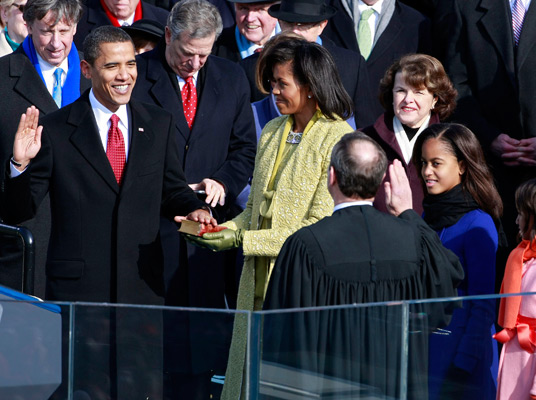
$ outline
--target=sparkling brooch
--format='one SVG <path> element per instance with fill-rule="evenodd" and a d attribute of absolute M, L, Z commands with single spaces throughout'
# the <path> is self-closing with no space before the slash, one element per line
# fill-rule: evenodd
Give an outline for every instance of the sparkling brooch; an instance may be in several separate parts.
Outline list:
<path fill-rule="evenodd" d="M 286 142 L 292 144 L 296 144 L 300 143 L 302 138 L 303 132 L 296 132 L 290 131 L 287 137 Z"/>

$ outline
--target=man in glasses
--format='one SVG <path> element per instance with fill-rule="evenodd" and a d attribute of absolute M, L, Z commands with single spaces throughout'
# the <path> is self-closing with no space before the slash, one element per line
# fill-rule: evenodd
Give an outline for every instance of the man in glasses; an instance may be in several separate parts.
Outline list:
<path fill-rule="evenodd" d="M 16 50 L 28 34 L 26 25 L 23 17 L 24 5 L 26 4 L 26 0 L 4 0 L 0 2 L 0 11 L 2 19 L 6 27 L 0 31 L 0 57 L 11 53 Z"/>

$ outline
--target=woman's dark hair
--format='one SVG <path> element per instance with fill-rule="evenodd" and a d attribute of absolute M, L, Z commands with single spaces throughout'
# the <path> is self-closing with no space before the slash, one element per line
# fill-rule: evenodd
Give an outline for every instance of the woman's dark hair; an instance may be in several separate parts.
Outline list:
<path fill-rule="evenodd" d="M 291 63 L 294 77 L 299 85 L 309 87 L 322 113 L 329 119 L 335 119 L 335 115 L 345 120 L 353 115 L 353 103 L 343 86 L 337 69 L 330 53 L 318 44 L 308 42 L 300 36 L 292 33 L 281 33 L 270 40 L 264 47 L 256 66 L 256 83 L 260 91 L 267 94 L 271 91 L 271 80 L 273 80 L 273 72 L 276 65 Z"/>
<path fill-rule="evenodd" d="M 437 114 L 442 121 L 451 115 L 456 106 L 457 91 L 453 86 L 440 61 L 431 56 L 423 54 L 409 54 L 394 62 L 389 68 L 380 82 L 380 88 L 379 99 L 386 112 L 392 114 L 393 112 L 393 90 L 396 73 L 401 72 L 406 83 L 414 88 L 420 89 L 424 87 L 436 97 L 437 101 L 432 111 Z"/>
<path fill-rule="evenodd" d="M 502 200 L 497 190 L 491 173 L 485 160 L 482 148 L 477 138 L 469 129 L 462 125 L 441 123 L 432 125 L 425 129 L 419 136 L 415 144 L 412 160 L 417 169 L 421 172 L 422 166 L 422 149 L 423 145 L 427 140 L 436 139 L 440 141 L 445 147 L 459 162 L 462 161 L 465 166 L 465 171 L 461 177 L 461 181 L 463 190 L 470 194 L 482 210 L 489 214 L 497 221 L 502 214 L 503 208 Z M 426 194 L 426 190 L 422 174 L 420 174 L 421 181 Z"/>
<path fill-rule="evenodd" d="M 536 219 L 536 177 L 523 183 L 516 189 L 515 196 L 515 202 L 518 213 L 521 214 L 525 222 L 525 226 L 521 228 L 523 229 L 522 236 L 529 236 L 531 241 L 532 242 L 536 236 L 536 225 L 534 222 Z"/>

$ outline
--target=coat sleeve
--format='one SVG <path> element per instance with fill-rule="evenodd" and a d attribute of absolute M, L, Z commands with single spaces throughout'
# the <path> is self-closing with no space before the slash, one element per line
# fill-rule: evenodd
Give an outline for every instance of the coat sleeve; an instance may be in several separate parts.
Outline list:
<path fill-rule="evenodd" d="M 457 297 L 457 287 L 464 278 L 464 270 L 458 258 L 454 253 L 443 246 L 436 232 L 432 230 L 422 218 L 414 210 L 408 210 L 400 214 L 399 218 L 406 220 L 411 223 L 418 229 L 421 240 L 421 274 L 425 291 L 425 298 L 433 299 L 443 297 Z M 428 315 L 428 327 L 432 330 L 437 327 L 446 326 L 450 321 L 453 308 L 461 306 L 457 304 L 448 303 L 427 303 L 424 308 Z"/>
<path fill-rule="evenodd" d="M 227 193 L 231 199 L 236 198 L 244 188 L 253 172 L 257 141 L 253 114 L 250 102 L 250 93 L 247 81 L 242 70 L 237 67 L 237 75 L 233 78 L 236 101 L 236 106 L 234 110 L 234 120 L 230 137 L 228 152 L 226 159 L 218 169 L 213 174 L 211 178 L 223 183 L 226 187 Z"/>
<path fill-rule="evenodd" d="M 264 310 L 274 309 L 289 308 L 308 307 L 317 305 L 313 295 L 317 283 L 314 272 L 317 266 L 317 257 L 312 256 L 312 253 L 309 247 L 299 234 L 303 230 L 289 237 L 285 242 L 276 260 L 270 279 L 263 307 Z"/>
<path fill-rule="evenodd" d="M 3 190 L 2 219 L 9 224 L 18 224 L 34 217 L 38 208 L 49 189 L 49 183 L 52 173 L 53 155 L 47 130 L 45 127 L 42 133 L 41 148 L 37 155 L 30 163 L 27 169 L 21 174 L 14 178 L 10 178 L 10 168 L 7 164 L 4 180 Z M 9 161 L 4 161 L 9 165 Z"/>
<path fill-rule="evenodd" d="M 327 189 L 327 174 L 330 160 L 330 156 L 326 156 L 323 161 L 321 176 L 311 176 L 310 178 L 316 182 L 316 188 L 310 203 L 311 205 L 305 217 L 295 226 L 288 226 L 272 227 L 271 229 L 251 230 L 246 231 L 243 242 L 243 247 L 244 255 L 259 256 L 276 257 L 286 239 L 300 228 L 313 224 L 332 213 L 333 209 L 333 201 Z M 329 149 L 328 154 L 331 154 L 331 150 L 335 142 L 333 142 Z M 289 207 L 283 207 L 286 209 L 292 209 Z M 278 210 L 284 213 L 285 210 Z M 279 211 L 274 209 L 274 213 Z"/>
<path fill-rule="evenodd" d="M 171 115 L 167 135 L 167 143 L 165 151 L 165 155 L 162 197 L 162 214 L 167 216 L 168 218 L 172 218 L 177 215 L 184 216 L 197 209 L 206 208 L 206 204 L 203 201 L 199 200 L 187 183 L 184 173 L 180 167 L 179 154 L 174 133 L 174 124 Z"/>
<path fill-rule="evenodd" d="M 466 273 L 467 295 L 493 294 L 495 290 L 495 261 L 498 244 L 497 232 L 492 220 L 489 216 L 486 220 L 476 220 L 464 234 L 464 241 Z M 463 335 L 457 348 L 454 363 L 456 367 L 462 368 L 468 372 L 472 372 L 487 350 L 490 340 L 490 330 L 495 318 L 495 299 L 481 299 L 464 302 L 464 310 L 467 314 L 467 324 Z"/>

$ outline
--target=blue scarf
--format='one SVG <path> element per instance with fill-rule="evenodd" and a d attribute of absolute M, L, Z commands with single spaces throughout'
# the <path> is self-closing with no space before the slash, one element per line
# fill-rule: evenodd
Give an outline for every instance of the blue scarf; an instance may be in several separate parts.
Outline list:
<path fill-rule="evenodd" d="M 77 49 L 73 41 L 72 46 L 67 58 L 68 60 L 68 70 L 66 79 L 62 88 L 62 107 L 63 107 L 77 100 L 80 96 L 80 61 Z M 39 63 L 36 51 L 30 35 L 28 35 L 22 44 L 23 50 L 29 58 L 42 80 L 45 83 Z"/>
<path fill-rule="evenodd" d="M 247 39 L 241 34 L 237 26 L 235 29 L 235 37 L 238 49 L 239 49 L 240 55 L 242 59 L 246 58 L 250 56 L 254 53 L 257 48 L 262 48 L 262 46 L 258 46 Z M 278 22 L 273 30 L 271 37 L 281 32 L 281 29 Z"/>

